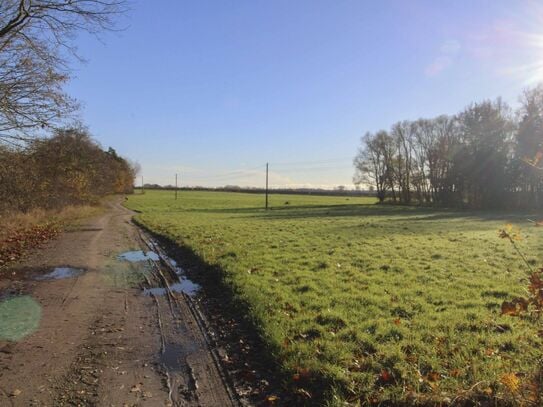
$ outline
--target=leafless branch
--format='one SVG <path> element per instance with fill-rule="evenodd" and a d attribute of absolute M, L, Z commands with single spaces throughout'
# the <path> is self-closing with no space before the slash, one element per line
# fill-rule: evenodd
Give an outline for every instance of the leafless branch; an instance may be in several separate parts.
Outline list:
<path fill-rule="evenodd" d="M 63 91 L 63 86 L 69 79 L 70 71 L 67 54 L 78 57 L 73 41 L 77 33 L 82 31 L 97 35 L 101 31 L 115 29 L 115 22 L 118 16 L 127 10 L 127 2 L 123 0 L 1 0 L 0 5 L 0 140 L 24 140 L 32 137 L 36 130 L 57 128 L 67 119 L 73 118 L 78 107 L 77 103 Z"/>

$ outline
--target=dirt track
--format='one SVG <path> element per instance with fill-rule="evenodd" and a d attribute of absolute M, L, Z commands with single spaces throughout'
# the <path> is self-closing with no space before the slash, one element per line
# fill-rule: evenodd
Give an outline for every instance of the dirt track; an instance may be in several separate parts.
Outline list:
<path fill-rule="evenodd" d="M 215 355 L 210 349 L 201 321 L 185 294 L 166 291 L 165 295 L 142 295 L 141 286 L 163 287 L 175 282 L 175 276 L 163 263 L 147 261 L 129 262 L 117 258 L 120 253 L 131 250 L 149 250 L 139 231 L 130 221 L 132 214 L 117 201 L 111 204 L 103 215 L 65 233 L 57 240 L 28 257 L 25 261 L 11 268 L 9 276 L 0 278 L 0 319 L 6 307 L 10 309 L 10 321 L 0 323 L 0 354 L 0 406 L 86 405 L 116 406 L 131 405 L 229 406 L 237 404 Z M 58 267 L 71 267 L 81 271 L 70 278 L 40 279 Z"/>

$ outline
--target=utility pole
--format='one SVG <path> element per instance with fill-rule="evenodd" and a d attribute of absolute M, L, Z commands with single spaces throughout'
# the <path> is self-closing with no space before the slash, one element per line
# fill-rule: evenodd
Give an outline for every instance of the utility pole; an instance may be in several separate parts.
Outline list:
<path fill-rule="evenodd" d="M 141 178 L 141 192 L 143 195 L 144 191 L 144 188 L 143 175 Z"/>
<path fill-rule="evenodd" d="M 266 163 L 266 181 L 265 198 L 265 209 L 268 210 L 268 175 L 269 163 Z"/>
<path fill-rule="evenodd" d="M 177 181 L 178 179 L 177 172 L 175 175 L 175 200 L 177 200 L 177 195 L 178 185 Z"/>

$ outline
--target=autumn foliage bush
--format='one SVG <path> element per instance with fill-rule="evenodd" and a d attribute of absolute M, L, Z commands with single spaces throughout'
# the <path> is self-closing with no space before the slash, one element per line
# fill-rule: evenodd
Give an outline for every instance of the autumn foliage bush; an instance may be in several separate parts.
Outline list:
<path fill-rule="evenodd" d="M 78 129 L 58 130 L 53 137 L 33 140 L 23 147 L 0 145 L 0 213 L 11 211 L 27 211 L 38 208 L 49 209 L 59 209 L 67 205 L 76 205 L 94 203 L 101 197 L 110 194 L 132 192 L 135 167 L 112 149 L 105 151 L 90 136 L 85 130 Z"/>
<path fill-rule="evenodd" d="M 504 301 L 501 306 L 501 313 L 503 315 L 528 319 L 534 323 L 538 329 L 537 333 L 539 337 L 543 337 L 543 326 L 541 320 L 541 316 L 543 312 L 543 267 L 539 268 L 534 268 L 520 249 L 516 243 L 521 240 L 520 230 L 508 224 L 505 228 L 500 230 L 499 237 L 508 240 L 524 263 L 527 271 L 527 286 L 525 295 L 515 297 L 508 301 Z M 543 380 L 543 358 L 538 361 L 534 361 L 536 370 L 534 376 L 528 380 L 523 380 L 513 373 L 502 376 L 501 382 L 505 385 L 516 398 L 520 405 L 541 405 L 543 402 L 542 392 Z M 536 222 L 536 226 L 540 226 L 540 222 Z"/>

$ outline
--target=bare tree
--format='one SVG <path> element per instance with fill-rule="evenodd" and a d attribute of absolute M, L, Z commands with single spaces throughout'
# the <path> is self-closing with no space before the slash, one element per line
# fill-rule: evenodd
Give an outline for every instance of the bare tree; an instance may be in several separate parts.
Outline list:
<path fill-rule="evenodd" d="M 543 177 L 541 169 L 543 154 L 543 84 L 539 84 L 538 86 L 524 91 L 520 99 L 521 105 L 519 112 L 519 128 L 515 146 L 514 157 L 515 155 L 514 167 L 516 180 L 524 194 L 522 201 L 529 201 L 543 202 Z"/>
<path fill-rule="evenodd" d="M 77 109 L 77 104 L 63 92 L 62 86 L 68 79 L 67 73 L 58 69 L 61 63 L 57 55 L 51 52 L 43 52 L 45 47 L 35 39 L 32 47 L 29 47 L 25 40 L 16 39 L 5 45 L 0 55 L 0 140 L 7 141 L 26 139 L 38 129 L 49 127 L 54 127 L 59 124 L 62 119 L 72 114 Z"/>
<path fill-rule="evenodd" d="M 383 202 L 389 189 L 393 190 L 390 148 L 392 143 L 392 140 L 386 131 L 382 130 L 374 134 L 368 132 L 362 138 L 362 146 L 354 160 L 355 172 L 354 183 L 359 185 L 364 184 L 375 188 L 379 201 Z"/>
<path fill-rule="evenodd" d="M 77 56 L 73 41 L 76 34 L 82 30 L 97 35 L 100 31 L 113 29 L 116 16 L 125 11 L 125 0 L 1 0 L 0 5 L 0 141 L 11 142 L 28 139 L 35 135 L 37 130 L 45 128 L 55 128 L 66 118 L 71 116 L 77 109 L 76 102 L 63 92 L 62 87 L 69 78 L 68 55 Z"/>
<path fill-rule="evenodd" d="M 539 99 L 540 90 L 536 89 L 525 94 L 531 97 L 521 108 L 522 120 L 520 127 L 512 120 L 510 108 L 499 99 L 472 104 L 454 117 L 442 116 L 432 119 L 420 119 L 416 121 L 403 121 L 395 123 L 389 132 L 382 131 L 375 134 L 367 133 L 362 139 L 362 144 L 355 159 L 355 182 L 364 183 L 375 186 L 380 202 L 390 197 L 393 202 L 425 204 L 480 208 L 516 206 L 540 206 L 543 180 L 540 173 L 534 173 L 533 186 L 527 183 L 526 169 L 537 171 L 537 166 L 543 158 L 542 123 L 541 113 L 543 104 Z M 529 154 L 534 158 L 518 159 Z"/>
<path fill-rule="evenodd" d="M 407 204 L 411 203 L 411 190 L 412 184 L 411 180 L 412 174 L 412 161 L 414 136 L 412 123 L 408 121 L 401 121 L 393 125 L 391 131 L 391 135 L 397 145 L 398 154 L 396 158 L 396 164 L 394 167 L 396 177 L 400 191 L 400 201 Z"/>
<path fill-rule="evenodd" d="M 122 0 L 3 0 L 0 4 L 0 38 L 3 43 L 9 42 L 14 36 L 26 36 L 39 31 L 44 35 L 58 44 L 69 47 L 69 41 L 77 31 L 85 31 L 96 34 L 104 30 L 110 30 L 114 28 L 114 21 L 116 16 L 126 11 L 126 2 Z"/>

